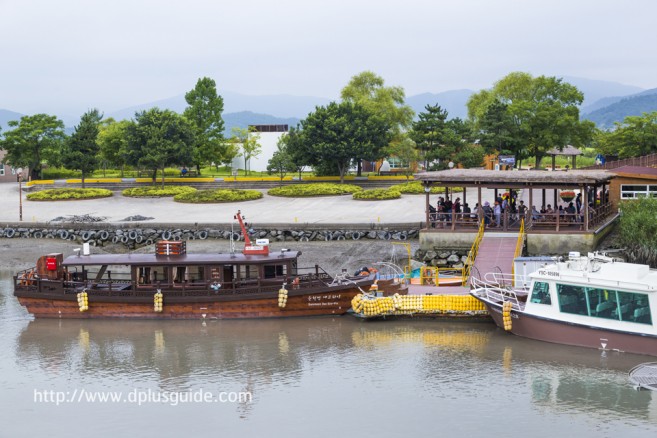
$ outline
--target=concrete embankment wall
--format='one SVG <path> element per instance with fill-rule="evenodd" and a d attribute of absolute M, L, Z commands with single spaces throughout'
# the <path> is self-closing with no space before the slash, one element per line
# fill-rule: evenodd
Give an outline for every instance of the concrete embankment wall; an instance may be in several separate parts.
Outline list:
<path fill-rule="evenodd" d="M 39 238 L 68 240 L 82 242 L 88 242 L 93 245 L 101 246 L 107 243 L 123 244 L 130 247 L 149 245 L 159 240 L 231 239 L 236 240 L 244 240 L 240 228 L 230 224 L 212 224 L 130 223 L 113 224 L 94 222 L 96 223 L 12 223 L 2 224 L 0 228 L 0 237 L 9 239 L 22 238 Z M 372 224 L 264 224 L 255 226 L 251 223 L 248 232 L 251 239 L 268 239 L 272 241 L 295 241 L 370 240 L 374 239 L 400 241 L 418 238 L 420 224 L 390 224 L 386 225 Z"/>

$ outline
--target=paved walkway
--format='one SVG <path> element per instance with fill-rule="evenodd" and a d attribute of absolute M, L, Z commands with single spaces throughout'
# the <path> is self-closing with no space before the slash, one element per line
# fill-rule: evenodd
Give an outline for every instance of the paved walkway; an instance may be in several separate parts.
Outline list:
<path fill-rule="evenodd" d="M 23 222 L 47 222 L 59 216 L 80 215 L 87 214 L 106 217 L 108 222 L 120 222 L 128 216 L 138 215 L 155 218 L 150 222 L 169 223 L 231 223 L 237 210 L 241 210 L 247 220 L 259 223 L 315 223 L 319 224 L 360 223 L 386 224 L 423 222 L 425 218 L 425 195 L 403 195 L 400 200 L 378 201 L 358 201 L 349 196 L 338 196 L 311 198 L 283 198 L 266 195 L 260 200 L 219 204 L 183 204 L 174 202 L 171 198 L 132 198 L 124 197 L 118 192 L 111 198 L 91 200 L 48 202 L 27 201 L 23 193 Z M 0 223 L 19 222 L 19 196 L 17 183 L 1 183 L 0 188 L 0 197 L 2 204 L 0 211 Z"/>
<path fill-rule="evenodd" d="M 263 189 L 264 196 L 261 200 L 219 204 L 183 204 L 174 202 L 171 198 L 125 198 L 118 192 L 111 198 L 92 200 L 49 202 L 26 201 L 24 192 L 22 200 L 24 222 L 47 222 L 57 217 L 63 216 L 88 214 L 107 218 L 107 222 L 120 222 L 128 216 L 140 215 L 153 218 L 152 223 L 197 223 L 201 224 L 214 223 L 231 223 L 238 208 L 249 221 L 261 223 L 366 224 L 382 224 L 419 223 L 425 221 L 425 195 L 403 195 L 399 200 L 377 201 L 356 201 L 350 195 L 309 198 L 285 198 L 269 196 Z M 19 222 L 19 199 L 17 183 L 0 183 L 0 197 L 2 204 L 0 211 L 0 223 Z M 477 190 L 470 187 L 467 191 L 467 200 L 472 209 L 477 202 Z M 493 201 L 493 190 L 483 190 L 483 200 Z M 435 205 L 439 195 L 431 194 L 431 204 Z M 454 194 L 462 198 L 462 194 Z"/>

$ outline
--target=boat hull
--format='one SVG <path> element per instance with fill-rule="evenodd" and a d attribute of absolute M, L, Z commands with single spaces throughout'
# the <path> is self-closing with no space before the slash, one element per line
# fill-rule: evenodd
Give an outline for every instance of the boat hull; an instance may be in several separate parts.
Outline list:
<path fill-rule="evenodd" d="M 89 293 L 88 310 L 81 312 L 75 295 L 70 299 L 27 296 L 21 293 L 17 299 L 27 310 L 37 318 L 126 318 L 149 319 L 217 319 L 264 318 L 341 315 L 350 310 L 352 297 L 361 292 L 356 286 L 309 293 L 290 291 L 285 307 L 279 307 L 278 294 L 268 294 L 271 296 L 249 297 L 222 296 L 192 299 L 168 298 L 164 292 L 162 312 L 155 312 L 152 300 L 128 301 L 119 297 L 112 299 L 105 297 L 94 297 L 93 292 Z"/>
<path fill-rule="evenodd" d="M 511 313 L 511 333 L 518 336 L 541 341 L 583 347 L 657 356 L 657 336 L 645 335 L 599 328 L 585 325 L 553 320 L 525 313 L 514 309 Z M 483 302 L 497 326 L 504 329 L 503 317 L 501 304 L 483 299 L 475 294 L 471 295 Z"/>

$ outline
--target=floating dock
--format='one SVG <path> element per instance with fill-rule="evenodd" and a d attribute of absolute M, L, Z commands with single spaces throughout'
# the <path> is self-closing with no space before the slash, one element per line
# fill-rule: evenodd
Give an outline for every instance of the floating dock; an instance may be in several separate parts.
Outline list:
<path fill-rule="evenodd" d="M 370 319 L 396 317 L 429 317 L 436 318 L 440 317 L 459 318 L 488 318 L 489 315 L 482 303 L 469 295 L 469 289 L 461 286 L 448 286 L 442 287 L 409 285 L 409 295 L 402 295 L 396 294 L 389 297 L 378 297 L 368 294 L 358 294 L 352 301 L 352 310 L 354 315 L 361 318 Z"/>

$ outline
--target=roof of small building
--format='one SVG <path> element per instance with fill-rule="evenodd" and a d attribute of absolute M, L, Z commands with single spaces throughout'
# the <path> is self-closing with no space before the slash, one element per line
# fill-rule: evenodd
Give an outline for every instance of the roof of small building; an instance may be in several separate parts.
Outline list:
<path fill-rule="evenodd" d="M 619 176 L 638 178 L 653 179 L 657 179 L 657 168 L 640 166 L 623 166 L 621 167 L 611 169 L 608 171 Z"/>
<path fill-rule="evenodd" d="M 571 187 L 581 185 L 600 185 L 609 182 L 616 174 L 602 170 L 585 170 L 551 171 L 534 170 L 522 171 L 504 171 L 473 169 L 454 169 L 450 170 L 417 173 L 414 179 L 429 183 L 456 186 L 508 187 Z"/>
<path fill-rule="evenodd" d="M 549 155 L 558 155 L 571 156 L 582 155 L 583 153 L 582 151 L 575 147 L 571 145 L 565 145 L 562 151 L 557 148 L 553 148 L 546 153 Z"/>

